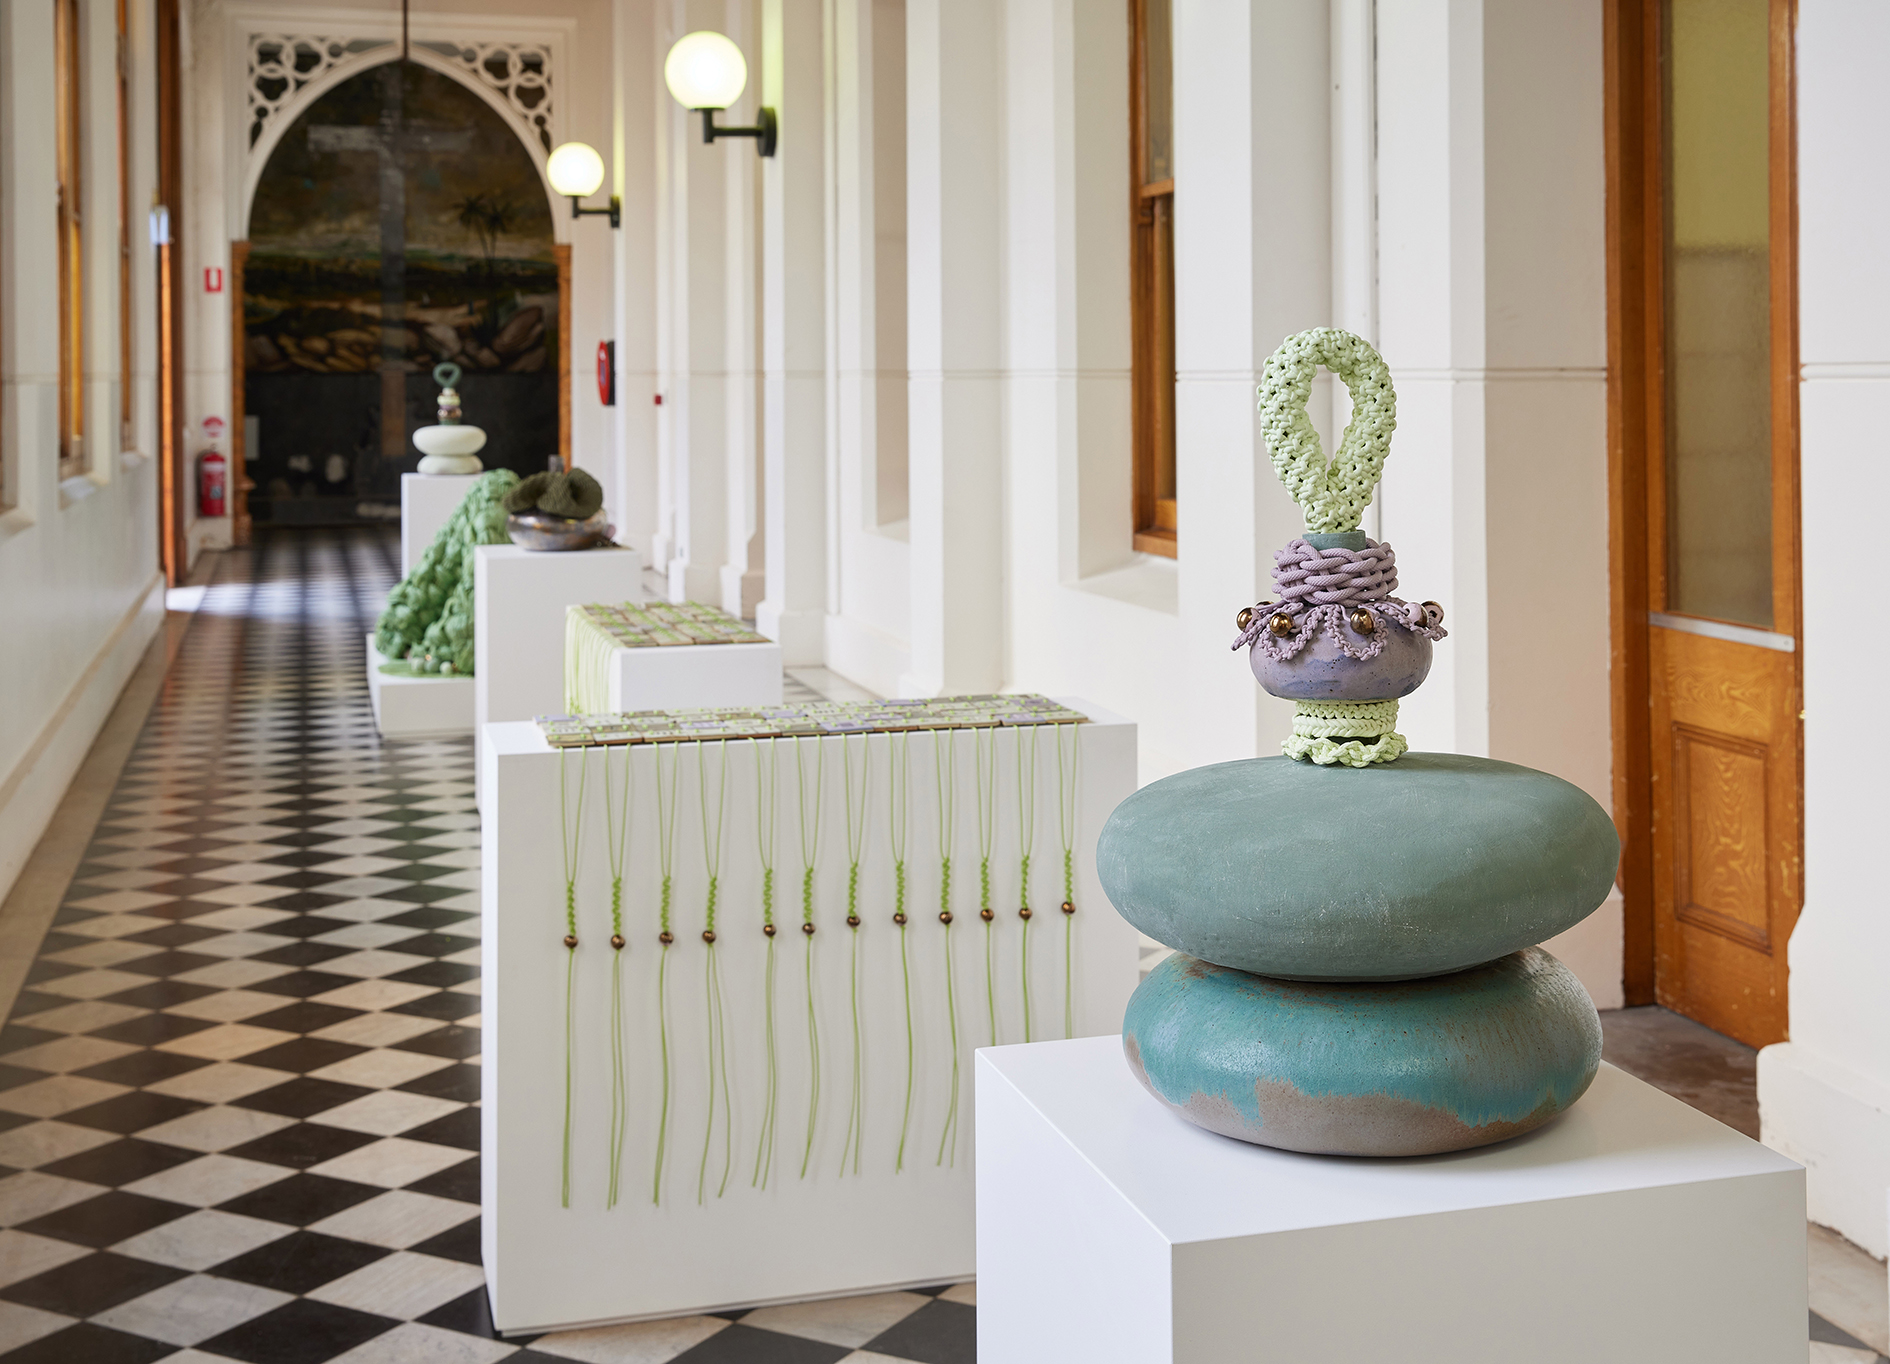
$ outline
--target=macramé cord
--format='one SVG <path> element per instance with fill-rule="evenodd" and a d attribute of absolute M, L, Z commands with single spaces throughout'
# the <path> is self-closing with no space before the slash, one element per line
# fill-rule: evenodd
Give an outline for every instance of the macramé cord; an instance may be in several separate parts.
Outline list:
<path fill-rule="evenodd" d="M 627 837 L 633 795 L 631 754 L 626 749 L 620 793 L 614 796 L 610 773 L 610 756 L 608 748 L 603 753 L 603 781 L 606 804 L 606 833 L 611 879 L 610 901 L 612 962 L 611 1013 L 612 1092 L 609 1146 L 610 1159 L 606 1206 L 613 1209 L 619 1200 L 622 1153 L 628 1125 L 628 1101 L 622 975 L 622 958 L 626 940 L 623 933 L 622 887 Z"/>
<path fill-rule="evenodd" d="M 863 1093 L 863 1053 L 859 1009 L 859 930 L 861 923 L 858 907 L 859 864 L 864 843 L 870 752 L 866 735 L 859 735 L 860 767 L 856 784 L 852 756 L 852 735 L 841 735 L 841 743 L 846 811 L 846 830 L 849 862 L 846 921 L 850 929 L 849 994 L 853 1048 L 849 1114 L 846 1139 L 842 1149 L 841 1174 L 845 1174 L 850 1150 L 854 1175 L 859 1175 L 864 1132 Z"/>
<path fill-rule="evenodd" d="M 985 978 L 990 1045 L 998 1045 L 993 927 L 996 915 L 991 903 L 990 853 L 994 837 L 997 799 L 997 733 L 995 729 L 973 731 L 977 808 L 977 828 L 980 856 L 980 918 L 983 925 Z"/>
<path fill-rule="evenodd" d="M 1355 530 L 1378 482 L 1396 424 L 1396 399 L 1388 368 L 1376 350 L 1356 335 L 1330 328 L 1315 328 L 1289 337 L 1266 361 L 1258 393 L 1263 432 L 1277 475 L 1302 509 L 1308 531 L 1341 532 Z M 1337 453 L 1328 463 L 1306 411 L 1314 375 L 1322 364 L 1348 386 L 1354 414 L 1344 433 Z"/>
<path fill-rule="evenodd" d="M 580 768 L 574 821 L 567 817 L 565 755 L 560 751 L 559 777 L 560 785 L 561 850 L 564 876 L 567 965 L 565 988 L 564 1104 L 562 1144 L 561 1207 L 570 1207 L 575 1013 L 574 968 L 577 943 L 576 880 L 579 868 L 588 749 L 580 749 Z"/>
<path fill-rule="evenodd" d="M 1056 734 L 1059 779 L 1058 808 L 1063 869 L 1064 897 L 1060 907 L 1065 919 L 1064 954 L 1064 1023 L 1066 1040 L 1074 1036 L 1074 1025 L 1072 987 L 1073 979 L 1074 867 L 1074 841 L 1076 833 L 1077 763 L 1080 741 L 1078 726 L 1073 725 L 1056 725 Z M 1065 729 L 1069 732 L 1071 741 L 1066 764 L 1063 740 Z"/>
<path fill-rule="evenodd" d="M 802 930 L 805 941 L 804 970 L 810 1064 L 810 1081 L 807 1132 L 800 1177 L 805 1178 L 811 1158 L 816 1131 L 820 1093 L 820 1047 L 814 993 L 814 970 L 812 946 L 816 928 L 814 921 L 814 885 L 824 771 L 824 749 L 821 738 L 811 740 L 816 758 L 812 824 L 809 823 L 803 754 L 805 741 L 796 736 L 795 743 L 797 792 L 799 799 L 799 827 L 802 858 Z"/>
<path fill-rule="evenodd" d="M 1033 1019 L 1029 962 L 1029 946 L 1032 911 L 1030 901 L 1030 867 L 1035 827 L 1036 780 L 1038 767 L 1038 729 L 1032 726 L 1029 730 L 1029 758 L 1025 758 L 1025 731 L 1019 728 L 1016 737 L 1019 867 L 1019 917 L 1022 922 L 1020 937 L 1020 974 L 1023 1014 L 1024 1042 L 1033 1041 Z"/>
<path fill-rule="evenodd" d="M 960 1062 L 951 935 L 951 855 L 955 840 L 955 740 L 953 731 L 933 729 L 938 806 L 938 842 L 941 867 L 939 920 L 944 926 L 944 974 L 951 1052 L 951 1066 L 948 1110 L 936 1164 L 945 1165 L 948 1142 L 953 1167 L 955 1160 L 960 1084 Z"/>
<path fill-rule="evenodd" d="M 714 820 L 710 820 L 706 743 L 697 743 L 699 804 L 701 808 L 705 867 L 707 882 L 703 939 L 707 947 L 705 962 L 705 989 L 708 1029 L 708 1114 L 698 1176 L 698 1205 L 704 1201 L 706 1179 L 717 1114 L 717 1088 L 719 1079 L 723 1133 L 723 1163 L 717 1198 L 725 1193 L 730 1172 L 732 1139 L 725 1027 L 715 933 L 723 820 L 726 802 L 727 739 L 719 741 L 720 773 L 716 787 Z"/>
<path fill-rule="evenodd" d="M 769 738 L 764 749 L 760 740 L 754 740 L 757 789 L 757 835 L 762 873 L 762 905 L 763 931 L 767 941 L 764 983 L 765 1046 L 767 1069 L 764 1105 L 751 1187 L 766 1188 L 772 1173 L 778 1097 L 778 1056 L 775 1030 L 776 968 L 774 908 L 774 866 L 778 805 L 778 739 Z"/>
<path fill-rule="evenodd" d="M 915 1054 L 907 932 L 905 852 L 909 805 L 909 733 L 901 732 L 889 736 L 889 840 L 894 872 L 894 902 L 893 921 L 899 931 L 906 1044 L 906 1079 L 903 1115 L 896 1158 L 896 1172 L 902 1172 L 911 1115 L 915 1068 Z"/>
<path fill-rule="evenodd" d="M 667 998 L 667 962 L 672 943 L 671 916 L 673 886 L 672 865 L 680 754 L 680 746 L 671 746 L 669 789 L 665 797 L 661 748 L 657 751 L 655 777 L 658 817 L 658 841 L 660 876 L 659 919 L 659 1040 L 661 1060 L 661 1098 L 651 1200 L 659 1205 L 667 1144 L 671 1076 Z"/>

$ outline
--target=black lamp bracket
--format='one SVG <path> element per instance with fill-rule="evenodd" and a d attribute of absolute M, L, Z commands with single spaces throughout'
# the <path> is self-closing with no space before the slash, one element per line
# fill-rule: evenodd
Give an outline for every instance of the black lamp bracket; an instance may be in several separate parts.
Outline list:
<path fill-rule="evenodd" d="M 620 229 L 621 203 L 620 196 L 612 194 L 608 207 L 585 208 L 581 206 L 580 196 L 570 196 L 572 205 L 572 215 L 574 219 L 589 215 L 607 215 L 613 229 Z"/>
<path fill-rule="evenodd" d="M 757 139 L 759 155 L 767 159 L 774 156 L 777 143 L 777 122 L 774 110 L 768 107 L 758 109 L 758 124 L 751 127 L 724 127 L 716 125 L 714 118 L 718 110 L 709 108 L 699 110 L 703 120 L 703 142 L 711 144 L 719 138 L 736 137 L 751 137 Z"/>

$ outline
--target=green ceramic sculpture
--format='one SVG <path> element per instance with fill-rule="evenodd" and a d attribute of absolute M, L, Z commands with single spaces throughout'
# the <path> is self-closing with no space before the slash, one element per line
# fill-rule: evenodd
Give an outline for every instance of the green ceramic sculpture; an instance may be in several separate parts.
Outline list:
<path fill-rule="evenodd" d="M 386 661 L 384 672 L 433 676 L 472 675 L 474 668 L 473 592 L 474 588 L 474 551 L 477 546 L 508 543 L 503 497 L 520 482 L 515 473 L 500 468 L 481 475 L 406 577 L 390 592 L 388 603 L 377 624 L 374 647 Z"/>

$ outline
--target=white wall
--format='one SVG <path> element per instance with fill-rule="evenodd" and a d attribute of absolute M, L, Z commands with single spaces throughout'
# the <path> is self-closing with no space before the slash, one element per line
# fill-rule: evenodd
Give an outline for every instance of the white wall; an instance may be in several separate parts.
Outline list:
<path fill-rule="evenodd" d="M 51 5 L 0 6 L 0 460 L 5 470 L 0 505 L 0 636 L 17 645 L 0 651 L 0 693 L 7 719 L 0 727 L 0 899 L 4 898 L 142 652 L 162 622 L 163 598 L 157 548 L 155 334 L 155 264 L 143 213 L 155 179 L 155 97 L 151 6 L 133 2 L 129 17 L 133 81 L 131 125 L 135 415 L 129 447 L 120 441 L 120 392 L 117 141 L 115 36 L 109 7 L 84 5 L 86 408 L 90 472 L 61 484 L 58 477 L 58 327 Z"/>
<path fill-rule="evenodd" d="M 1890 99 L 1877 58 L 1890 44 L 1890 11 L 1870 0 L 1801 0 L 1797 52 L 1801 492 L 1803 508 L 1805 899 L 1790 945 L 1790 1041 L 1764 1049 L 1758 1062 L 1762 1139 L 1806 1166 L 1809 1215 L 1880 1257 L 1890 1250 L 1885 1198 L 1890 1179 L 1890 900 L 1880 856 L 1887 799 L 1873 765 L 1860 749 L 1855 714 L 1890 668 L 1890 645 L 1881 632 L 1858 627 L 1859 580 L 1828 550 L 1831 526 L 1890 499 L 1890 470 L 1881 415 L 1890 399 L 1890 344 L 1880 321 L 1890 307 L 1890 264 L 1872 247 L 1890 210 L 1890 170 L 1874 149 L 1874 131 L 1890 125 Z"/>

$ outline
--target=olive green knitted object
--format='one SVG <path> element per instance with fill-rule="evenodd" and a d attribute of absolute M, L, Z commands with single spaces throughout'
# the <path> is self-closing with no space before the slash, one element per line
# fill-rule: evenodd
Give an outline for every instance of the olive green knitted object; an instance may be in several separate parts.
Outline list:
<path fill-rule="evenodd" d="M 520 513 L 535 510 L 542 513 L 579 520 L 586 519 L 602 509 L 604 495 L 601 485 L 586 471 L 579 469 L 567 473 L 537 473 L 522 481 L 505 496 L 503 504 L 507 512 Z"/>
<path fill-rule="evenodd" d="M 473 594 L 474 586 L 474 550 L 478 545 L 507 543 L 506 516 L 500 499 L 519 482 L 516 473 L 500 468 L 481 475 L 406 577 L 392 590 L 375 632 L 375 648 L 386 661 L 383 671 L 427 675 L 471 675 L 474 668 Z"/>
<path fill-rule="evenodd" d="M 1378 482 L 1396 424 L 1396 398 L 1387 365 L 1371 345 L 1353 334 L 1330 328 L 1316 328 L 1288 337 L 1266 362 L 1258 392 L 1263 430 L 1276 474 L 1303 510 L 1306 530 L 1328 533 L 1356 530 Z M 1322 364 L 1346 383 L 1355 409 L 1336 454 L 1328 463 L 1306 411 L 1315 372 Z"/>

